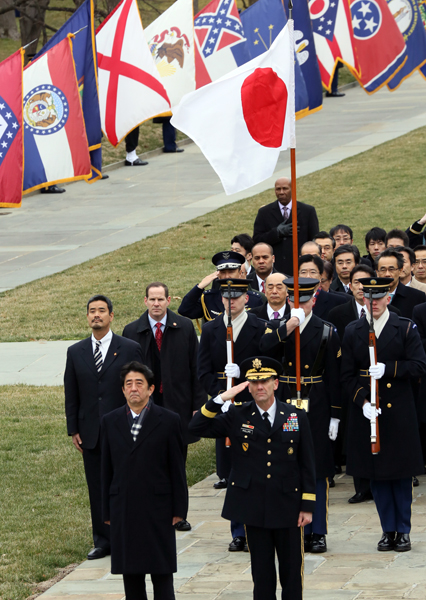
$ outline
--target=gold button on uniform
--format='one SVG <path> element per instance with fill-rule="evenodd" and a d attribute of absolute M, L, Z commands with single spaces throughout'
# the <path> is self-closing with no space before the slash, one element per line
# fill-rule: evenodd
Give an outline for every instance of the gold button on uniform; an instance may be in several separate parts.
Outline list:
<path fill-rule="evenodd" d="M 267 476 L 268 479 L 272 477 L 271 476 L 269 473 Z"/>
<path fill-rule="evenodd" d="M 388 383 L 387 386 L 387 388 L 391 388 L 391 383 Z"/>
<path fill-rule="evenodd" d="M 232 485 L 234 485 L 234 482 L 232 482 Z"/>
<path fill-rule="evenodd" d="M 295 488 L 296 493 L 298 490 L 298 488 Z"/>
<path fill-rule="evenodd" d="M 308 369 L 309 367 L 309 365 L 305 365 L 305 369 Z"/>
<path fill-rule="evenodd" d="M 289 447 L 287 451 L 289 455 L 293 454 L 294 451 L 292 447 Z"/>
<path fill-rule="evenodd" d="M 289 403 L 292 401 L 289 399 L 287 399 L 286 402 Z"/>
<path fill-rule="evenodd" d="M 292 365 L 292 362 L 288 362 L 288 364 L 291 368 Z"/>
<path fill-rule="evenodd" d="M 293 440 L 290 440 L 291 443 L 293 443 Z"/>
<path fill-rule="evenodd" d="M 391 402 L 390 404 L 389 402 L 387 405 L 387 408 L 391 408 L 392 406 Z"/>
<path fill-rule="evenodd" d="M 267 443 L 271 443 L 271 439 L 267 439 Z"/>
<path fill-rule="evenodd" d="M 271 462 L 268 462 L 267 465 L 269 468 L 271 466 Z"/>
<path fill-rule="evenodd" d="M 249 436 L 245 435 L 244 438 L 247 438 Z"/>
<path fill-rule="evenodd" d="M 268 453 L 266 454 L 271 455 L 271 451 L 270 450 L 266 452 Z"/>

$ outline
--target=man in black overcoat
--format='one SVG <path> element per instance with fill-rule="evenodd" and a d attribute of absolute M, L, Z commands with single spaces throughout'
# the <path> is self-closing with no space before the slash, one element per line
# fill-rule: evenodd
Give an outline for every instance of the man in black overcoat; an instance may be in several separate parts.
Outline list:
<path fill-rule="evenodd" d="M 303 576 L 303 527 L 310 523 L 315 506 L 315 474 L 312 439 L 306 413 L 276 399 L 274 393 L 278 387 L 278 377 L 282 368 L 279 362 L 266 357 L 259 356 L 246 359 L 241 365 L 241 374 L 248 380 L 210 400 L 193 418 L 190 427 L 194 434 L 212 438 L 231 437 L 232 468 L 222 514 L 224 518 L 245 523 L 251 565 L 255 600 L 276 600 L 276 584 L 275 551 L 278 557 L 279 573 L 283 600 L 302 600 Z M 240 395 L 248 390 L 253 400 L 243 403 L 239 402 Z M 235 396 L 235 405 L 230 405 L 230 400 Z"/>
<path fill-rule="evenodd" d="M 66 418 L 68 435 L 72 437 L 73 445 L 82 453 L 89 495 L 94 545 L 94 549 L 89 552 L 88 559 L 97 559 L 103 557 L 110 553 L 109 530 L 102 521 L 100 488 L 101 466 L 100 422 L 103 415 L 124 404 L 125 400 L 121 391 L 120 376 L 121 367 L 130 361 L 142 359 L 141 348 L 136 342 L 122 338 L 111 331 L 110 326 L 113 319 L 113 307 L 110 299 L 102 295 L 96 295 L 90 299 L 87 305 L 87 319 L 92 331 L 92 336 L 68 347 L 66 367 L 64 377 Z"/>
<path fill-rule="evenodd" d="M 326 538 L 328 523 L 328 502 L 329 478 L 333 477 L 335 470 L 332 443 L 337 437 L 340 418 L 340 342 L 335 328 L 314 315 L 312 311 L 314 294 L 320 281 L 310 278 L 299 278 L 300 308 L 294 309 L 294 279 L 283 280 L 288 290 L 290 305 L 292 309 L 288 320 L 280 321 L 270 321 L 260 344 L 261 352 L 270 352 L 274 350 L 282 357 L 284 375 L 279 378 L 283 385 L 282 397 L 289 403 L 296 397 L 295 329 L 300 326 L 300 354 L 302 393 L 303 398 L 309 398 L 308 418 L 311 429 L 315 453 L 316 479 L 316 511 L 311 525 L 305 527 L 305 550 L 317 553 L 327 552 Z"/>
<path fill-rule="evenodd" d="M 111 529 L 111 573 L 123 575 L 126 600 L 147 600 L 145 585 L 145 575 L 150 573 L 154 589 L 154 600 L 174 600 L 173 573 L 177 571 L 175 524 L 187 518 L 188 498 L 184 463 L 182 434 L 179 415 L 155 405 L 150 398 L 154 390 L 154 375 L 147 366 L 137 362 L 131 362 L 123 368 L 121 374 L 122 388 L 127 404 L 104 416 L 102 423 L 102 499 L 103 519 Z"/>
<path fill-rule="evenodd" d="M 378 551 L 407 551 L 412 548 L 409 535 L 411 526 L 412 477 L 424 472 L 415 403 L 410 380 L 422 376 L 426 370 L 426 357 L 415 323 L 388 311 L 390 277 L 360 279 L 363 286 L 367 307 L 373 316 L 377 353 L 377 365 L 370 367 L 369 350 L 369 323 L 366 316 L 347 326 L 343 340 L 342 353 L 342 381 L 349 399 L 347 460 L 347 473 L 355 477 L 369 478 L 371 488 L 382 526 L 383 534 L 378 544 Z M 370 421 L 373 410 L 370 401 L 370 377 L 379 380 L 379 404 L 378 425 L 380 437 L 380 453 L 372 455 L 370 436 L 371 432 Z M 369 298 L 370 290 L 372 295 L 371 307 Z"/>
<path fill-rule="evenodd" d="M 293 274 L 292 223 L 292 217 L 291 180 L 285 177 L 278 179 L 275 183 L 275 192 L 277 200 L 260 208 L 255 220 L 253 237 L 255 244 L 262 242 L 268 243 L 273 247 L 275 258 L 275 269 L 288 275 Z M 297 201 L 298 243 L 299 252 L 304 243 L 312 240 L 319 231 L 318 218 L 314 207 Z"/>

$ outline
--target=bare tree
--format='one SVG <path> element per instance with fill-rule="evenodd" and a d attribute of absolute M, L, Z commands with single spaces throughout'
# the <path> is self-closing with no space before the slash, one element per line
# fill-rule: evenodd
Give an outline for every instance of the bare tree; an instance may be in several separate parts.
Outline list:
<path fill-rule="evenodd" d="M 19 39 L 19 34 L 16 22 L 15 13 L 13 9 L 1 15 L 0 16 L 0 38 L 10 38 L 15 40 Z M 0 8 L 5 8 L 10 6 L 10 0 L 0 0 Z"/>

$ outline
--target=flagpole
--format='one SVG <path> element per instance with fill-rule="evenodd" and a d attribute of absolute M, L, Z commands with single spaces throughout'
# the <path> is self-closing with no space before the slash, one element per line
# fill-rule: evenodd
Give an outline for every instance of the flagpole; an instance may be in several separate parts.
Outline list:
<path fill-rule="evenodd" d="M 293 264 L 294 292 L 294 307 L 299 309 L 299 287 L 298 264 L 298 236 L 297 213 L 296 175 L 296 159 L 295 136 L 294 134 L 291 144 L 290 150 L 291 172 L 292 221 Z M 295 360 L 297 403 L 300 408 L 301 405 L 301 381 L 300 346 L 300 327 L 295 328 Z M 293 56 L 294 50 L 294 26 L 292 14 L 293 8 L 293 1 L 289 0 L 289 22 L 291 22 L 290 33 L 290 40 Z M 292 89 L 293 98 L 295 97 L 294 82 L 294 75 L 293 78 L 293 91 Z"/>

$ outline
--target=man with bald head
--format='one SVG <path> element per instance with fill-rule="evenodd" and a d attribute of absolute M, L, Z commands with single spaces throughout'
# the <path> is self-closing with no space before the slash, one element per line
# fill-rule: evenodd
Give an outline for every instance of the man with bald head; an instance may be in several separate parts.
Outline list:
<path fill-rule="evenodd" d="M 287 289 L 283 281 L 287 277 L 281 273 L 275 272 L 267 276 L 265 283 L 265 293 L 267 300 L 267 302 L 261 306 L 251 309 L 250 312 L 260 318 L 268 321 L 276 319 L 280 319 L 281 320 L 290 313 L 290 308 L 286 301 L 287 297 Z"/>
<path fill-rule="evenodd" d="M 275 183 L 275 193 L 277 200 L 260 208 L 255 220 L 253 237 L 255 244 L 262 242 L 269 244 L 273 247 L 275 259 L 275 267 L 278 271 L 289 275 L 293 275 L 292 228 L 292 211 L 291 182 L 289 178 L 281 177 Z M 303 244 L 313 239 L 319 231 L 318 218 L 314 207 L 297 201 L 298 241 L 298 255 Z"/>
<path fill-rule="evenodd" d="M 302 245 L 300 252 L 300 256 L 306 255 L 308 254 L 312 255 L 316 255 L 320 257 L 322 252 L 321 246 L 314 241 L 309 241 Z"/>

